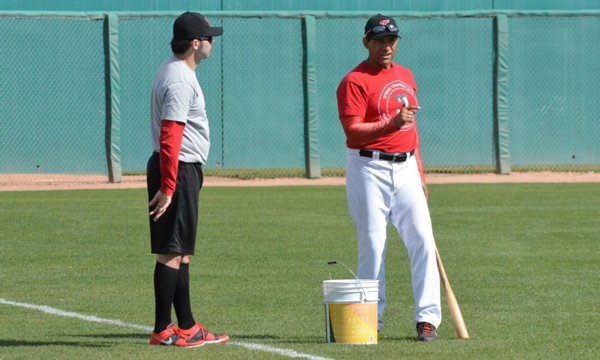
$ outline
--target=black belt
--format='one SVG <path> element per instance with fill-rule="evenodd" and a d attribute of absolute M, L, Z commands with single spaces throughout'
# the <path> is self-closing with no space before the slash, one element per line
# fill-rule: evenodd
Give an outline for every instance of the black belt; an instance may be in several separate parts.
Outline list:
<path fill-rule="evenodd" d="M 392 154 L 382 153 L 380 151 L 379 155 L 379 159 L 382 160 L 391 161 L 396 163 L 400 162 L 404 162 L 408 159 L 407 153 L 396 153 Z M 362 149 L 358 151 L 360 156 L 372 158 L 373 156 L 373 150 Z M 411 157 L 412 156 L 416 153 L 414 149 L 409 153 Z"/>

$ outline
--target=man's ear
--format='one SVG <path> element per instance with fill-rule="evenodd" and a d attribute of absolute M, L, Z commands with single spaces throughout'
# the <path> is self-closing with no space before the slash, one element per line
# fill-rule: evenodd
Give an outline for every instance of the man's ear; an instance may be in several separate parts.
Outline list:
<path fill-rule="evenodd" d="M 368 41 L 366 37 L 363 37 L 362 42 L 363 40 L 363 44 L 366 49 L 368 49 Z"/>
<path fill-rule="evenodd" d="M 197 51 L 199 49 L 203 46 L 202 45 L 201 41 L 200 41 L 196 39 L 192 40 L 192 48 Z"/>

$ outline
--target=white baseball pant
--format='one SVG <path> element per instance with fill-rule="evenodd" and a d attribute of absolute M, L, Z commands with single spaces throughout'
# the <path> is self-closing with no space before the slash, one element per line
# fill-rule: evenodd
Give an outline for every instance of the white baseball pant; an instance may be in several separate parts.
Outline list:
<path fill-rule="evenodd" d="M 378 325 L 379 331 L 383 326 L 382 317 L 386 304 L 385 261 L 387 246 L 387 227 L 389 220 L 395 226 L 407 249 L 410 262 L 413 294 L 416 307 L 414 322 L 429 322 L 437 328 L 441 322 L 440 282 L 435 253 L 435 245 L 428 206 L 422 187 L 416 159 L 411 155 L 405 162 L 397 163 L 385 160 L 379 160 L 379 151 L 374 151 L 373 158 L 361 157 L 356 149 L 348 149 L 346 182 L 349 211 L 357 231 L 358 243 L 358 263 L 357 276 L 362 279 L 379 279 Z"/>

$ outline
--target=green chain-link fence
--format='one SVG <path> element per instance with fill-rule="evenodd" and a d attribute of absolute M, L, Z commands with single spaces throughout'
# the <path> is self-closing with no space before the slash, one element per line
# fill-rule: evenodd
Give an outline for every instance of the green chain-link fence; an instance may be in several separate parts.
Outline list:
<path fill-rule="evenodd" d="M 509 18 L 509 37 L 510 89 L 508 99 L 509 104 L 511 160 L 514 170 L 526 169 L 539 170 L 549 169 L 571 171 L 586 170 L 597 171 L 600 163 L 600 91 L 598 85 L 600 81 L 600 44 L 597 39 L 600 34 L 600 18 L 588 16 L 567 17 Z"/>
<path fill-rule="evenodd" d="M 103 35 L 103 21 L 41 17 L 34 18 L 2 17 L 0 21 L 0 52 L 2 60 L 0 64 L 0 121 L 2 125 L 0 133 L 0 174 L 18 173 L 41 174 L 53 173 L 66 174 L 106 174 L 106 161 L 104 145 L 105 133 L 105 101 Z"/>
<path fill-rule="evenodd" d="M 575 171 L 600 171 L 600 108 L 596 104 L 600 74 L 597 59 L 600 52 L 600 12 L 488 12 L 452 13 L 389 13 L 399 21 L 401 36 L 395 61 L 411 69 L 415 75 L 421 109 L 417 120 L 425 169 L 429 172 L 500 172 L 538 170 Z M 149 129 L 149 96 L 155 70 L 171 54 L 169 45 L 175 13 L 112 13 L 114 33 L 106 32 L 107 13 L 51 13 L 43 14 L 0 12 L 0 52 L 4 60 L 0 63 L 0 122 L 0 184 L 19 178 L 16 174 L 52 174 L 53 178 L 74 174 L 115 175 L 143 173 L 151 151 Z M 373 13 L 342 12 L 336 13 L 206 12 L 212 25 L 224 27 L 224 35 L 216 40 L 210 58 L 202 63 L 196 73 L 204 92 L 211 129 L 211 152 L 205 168 L 208 175 L 243 177 L 316 176 L 343 176 L 345 164 L 345 137 L 338 119 L 335 91 L 342 77 L 368 56 L 361 42 L 365 20 Z M 107 42 L 116 47 L 108 54 Z M 309 175 L 309 167 L 318 170 Z"/>

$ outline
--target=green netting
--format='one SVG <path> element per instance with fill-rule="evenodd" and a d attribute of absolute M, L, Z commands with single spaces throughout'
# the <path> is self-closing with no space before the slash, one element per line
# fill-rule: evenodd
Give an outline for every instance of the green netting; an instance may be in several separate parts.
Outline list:
<path fill-rule="evenodd" d="M 435 21 L 423 19 L 406 22 L 409 26 L 405 32 L 396 56 L 412 70 L 417 82 L 419 103 L 422 108 L 418 115 L 417 124 L 421 140 L 421 150 L 424 166 L 486 166 L 495 164 L 493 141 L 493 35 L 491 18 L 465 18 L 463 19 L 442 19 Z"/>
<path fill-rule="evenodd" d="M 311 70 L 316 69 L 317 133 L 313 156 L 318 156 L 323 176 L 343 175 L 345 163 L 345 137 L 337 116 L 336 89 L 343 76 L 368 56 L 361 42 L 365 20 L 372 14 L 352 13 L 314 13 L 316 36 L 303 37 L 302 13 L 230 13 L 208 13 L 212 25 L 223 26 L 226 32 L 214 42 L 212 56 L 201 64 L 196 73 L 204 92 L 211 129 L 211 152 L 205 167 L 210 175 L 239 176 L 306 176 L 306 150 L 307 73 L 305 47 L 311 50 Z M 4 13 L 0 18 L 0 51 L 4 59 L 0 66 L 0 120 L 4 126 L 0 136 L 0 174 L 21 173 L 106 174 L 105 130 L 106 114 L 103 33 L 104 13 L 36 14 Z M 597 97 L 600 20 L 599 12 L 507 12 L 507 42 L 501 51 L 508 61 L 503 89 L 507 95 L 506 158 L 512 171 L 531 170 L 585 171 L 600 169 L 600 108 L 594 105 Z M 496 62 L 494 12 L 395 14 L 402 34 L 395 61 L 414 71 L 421 108 L 417 120 L 421 139 L 422 155 L 426 171 L 465 172 L 496 170 L 494 71 Z M 118 14 L 118 66 L 112 67 L 120 77 L 120 135 L 121 168 L 126 174 L 144 172 L 151 151 L 149 126 L 150 90 L 156 70 L 170 54 L 172 23 L 181 12 Z M 36 43 L 36 53 L 27 52 Z"/>
<path fill-rule="evenodd" d="M 78 20 L 59 18 L 5 18 L 0 18 L 0 53 L 2 57 L 0 64 L 0 116 L 2 127 L 0 134 L 0 173 L 28 173 L 107 174 L 104 140 L 105 95 L 104 80 L 103 21 Z"/>
<path fill-rule="evenodd" d="M 554 165 L 568 166 L 570 170 L 582 166 L 600 163 L 600 109 L 598 105 L 600 74 L 598 63 L 600 52 L 598 41 L 600 34 L 600 17 L 545 17 L 541 18 L 509 18 L 510 68 L 509 77 L 509 104 L 511 161 L 514 165 L 547 170 Z"/>
<path fill-rule="evenodd" d="M 223 22 L 224 31 L 223 42 L 223 113 L 224 119 L 223 168 L 251 169 L 256 168 L 304 168 L 304 99 L 302 69 L 303 54 L 301 24 L 300 19 L 279 19 L 275 18 L 245 19 L 225 18 Z"/>

